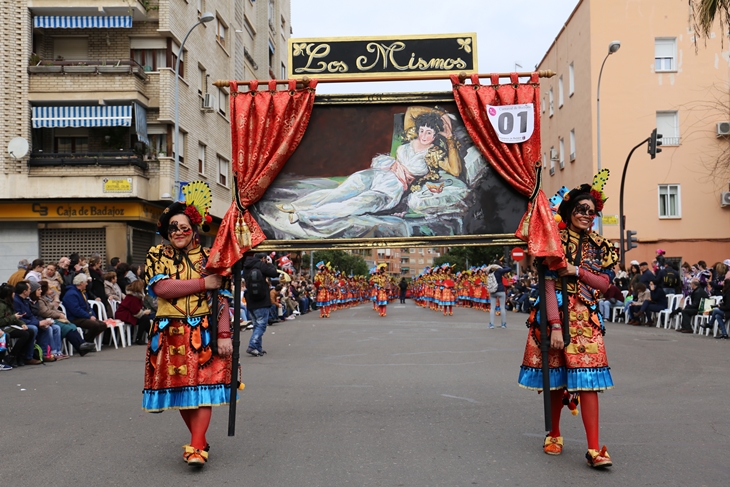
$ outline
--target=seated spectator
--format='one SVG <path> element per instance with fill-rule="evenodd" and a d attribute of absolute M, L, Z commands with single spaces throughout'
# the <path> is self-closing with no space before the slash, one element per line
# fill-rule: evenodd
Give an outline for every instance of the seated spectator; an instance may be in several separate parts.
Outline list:
<path fill-rule="evenodd" d="M 684 333 L 692 333 L 691 321 L 694 316 L 698 314 L 701 300 L 710 297 L 704 287 L 700 285 L 700 280 L 694 277 L 691 281 L 691 292 L 687 299 L 689 299 L 689 304 L 685 304 L 684 308 L 681 311 L 682 320 L 681 327 L 676 331 Z"/>
<path fill-rule="evenodd" d="M 612 315 L 610 310 L 614 307 L 624 302 L 624 298 L 620 289 L 614 284 L 610 284 L 608 290 L 604 293 L 603 298 L 599 300 L 599 310 L 605 321 L 606 320 L 610 320 Z"/>
<path fill-rule="evenodd" d="M 655 280 L 656 276 L 648 266 L 647 262 L 641 262 L 639 265 L 640 274 L 639 281 L 645 285 L 648 289 L 649 282 Z"/>
<path fill-rule="evenodd" d="M 276 287 L 271 287 L 270 291 L 271 309 L 269 315 L 269 323 L 275 323 L 284 319 L 285 315 L 285 310 L 283 305 L 281 304 L 280 295 L 281 286 L 277 285 Z"/>
<path fill-rule="evenodd" d="M 28 271 L 29 263 L 27 259 L 21 259 L 17 265 L 18 270 L 9 277 L 7 281 L 8 284 L 14 287 L 17 283 L 24 280 L 26 275 Z"/>
<path fill-rule="evenodd" d="M 141 273 L 143 269 L 144 268 L 138 265 L 131 265 L 129 270 L 125 276 L 130 282 L 131 283 L 141 278 Z"/>
<path fill-rule="evenodd" d="M 634 307 L 630 307 L 630 320 L 627 324 L 637 325 L 641 324 L 647 312 L 658 312 L 667 309 L 668 304 L 666 295 L 657 278 L 655 281 L 650 281 L 649 288 L 650 297 L 644 300 L 638 310 Z"/>
<path fill-rule="evenodd" d="M 25 279 L 26 281 L 39 283 L 43 278 L 42 273 L 44 269 L 44 261 L 41 259 L 35 259 L 32 263 L 30 267 L 30 271 L 26 274 Z"/>
<path fill-rule="evenodd" d="M 85 340 L 91 342 L 100 334 L 106 330 L 106 325 L 98 319 L 92 312 L 85 293 L 88 283 L 89 278 L 86 274 L 80 273 L 74 277 L 72 285 L 68 289 L 63 297 L 63 304 L 66 309 L 69 320 L 77 326 L 85 330 Z"/>
<path fill-rule="evenodd" d="M 37 318 L 33 316 L 29 298 L 31 292 L 29 283 L 22 281 L 15 285 L 15 294 L 13 298 L 13 308 L 20 318 L 26 325 L 28 330 L 31 334 L 31 345 L 27 347 L 24 359 L 25 363 L 31 365 L 37 365 L 42 363 L 40 359 L 35 359 L 33 355 L 34 349 L 36 342 L 44 350 L 50 343 L 50 339 L 51 331 L 49 327 L 50 323 L 44 321 L 42 326 Z"/>
<path fill-rule="evenodd" d="M 77 330 L 77 326 L 70 322 L 63 312 L 58 307 L 58 305 L 53 298 L 50 287 L 46 281 L 41 281 L 41 297 L 38 301 L 38 314 L 43 318 L 50 318 L 61 328 L 61 338 L 66 339 L 73 347 L 82 358 L 87 353 L 96 351 L 94 344 L 85 341 L 82 336 Z"/>
<path fill-rule="evenodd" d="M 67 257 L 63 257 L 59 259 L 58 266 L 58 272 L 62 278 L 63 286 L 61 296 L 62 298 L 66 288 L 67 287 L 73 286 L 72 282 L 74 277 L 75 277 L 76 273 L 71 267 L 71 260 Z"/>
<path fill-rule="evenodd" d="M 47 324 L 50 331 L 49 343 L 41 346 L 43 354 L 43 360 L 47 362 L 51 362 L 56 360 L 68 358 L 62 351 L 61 327 L 53 319 L 44 317 L 40 315 L 38 302 L 41 296 L 41 286 L 38 282 L 32 281 L 29 283 L 31 291 L 29 297 L 31 310 L 33 315 L 38 321 L 41 326 Z"/>
<path fill-rule="evenodd" d="M 140 345 L 145 345 L 145 334 L 149 333 L 151 324 L 149 316 L 151 312 L 149 309 L 145 309 L 143 304 L 144 296 L 144 281 L 138 279 L 127 286 L 124 300 L 119 304 L 115 314 L 115 318 L 136 327 L 136 333 L 135 344 Z"/>
<path fill-rule="evenodd" d="M 635 286 L 635 290 L 634 297 L 633 301 L 628 304 L 626 308 L 628 320 L 633 320 L 633 314 L 639 311 L 640 307 L 646 300 L 650 299 L 651 294 L 646 285 L 642 282 L 638 282 Z"/>
<path fill-rule="evenodd" d="M 120 288 L 121 289 L 125 289 L 132 282 L 126 277 L 130 272 L 130 267 L 128 263 L 120 262 L 116 267 L 116 271 L 118 278 L 117 282 Z"/>
<path fill-rule="evenodd" d="M 117 283 L 118 278 L 116 273 L 112 271 L 103 274 L 104 282 L 104 289 L 109 301 L 114 301 L 118 303 L 124 299 L 124 294 L 121 289 Z"/>
<path fill-rule="evenodd" d="M 725 325 L 730 316 L 730 279 L 725 279 L 724 281 L 722 294 L 723 298 L 720 304 L 712 309 L 708 323 L 702 326 L 707 328 L 714 329 L 715 322 L 717 322 L 720 334 L 714 337 L 718 339 L 728 339 L 727 329 Z"/>
<path fill-rule="evenodd" d="M 61 295 L 63 287 L 63 280 L 58 272 L 55 264 L 49 264 L 44 268 L 42 282 L 46 282 L 46 283 L 50 290 L 50 294 L 57 305 L 60 303 Z"/>
<path fill-rule="evenodd" d="M 89 261 L 88 268 L 88 274 L 91 279 L 91 283 L 87 289 L 87 294 L 90 299 L 102 302 L 107 309 L 107 314 L 111 316 L 111 311 L 108 303 L 108 299 L 106 294 L 104 280 L 101 271 L 101 258 L 94 258 Z"/>
<path fill-rule="evenodd" d="M 2 360 L 5 365 L 13 367 L 25 365 L 25 358 L 28 354 L 28 349 L 31 348 L 30 355 L 32 358 L 32 352 L 35 342 L 34 336 L 25 323 L 20 319 L 22 316 L 14 311 L 13 302 L 13 293 L 14 287 L 4 282 L 0 288 L 0 327 L 6 335 L 6 339 L 16 339 L 15 344 Z"/>

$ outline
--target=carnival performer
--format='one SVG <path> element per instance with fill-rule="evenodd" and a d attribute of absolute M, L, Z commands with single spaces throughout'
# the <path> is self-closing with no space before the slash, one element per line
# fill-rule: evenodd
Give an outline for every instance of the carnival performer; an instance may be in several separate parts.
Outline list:
<path fill-rule="evenodd" d="M 195 181 L 184 188 L 185 202 L 175 202 L 164 210 L 158 222 L 158 233 L 171 243 L 152 246 L 147 255 L 145 271 L 148 294 L 158 297 L 158 310 L 152 325 L 146 356 L 142 408 L 149 412 L 160 412 L 171 409 L 178 409 L 191 435 L 191 442 L 183 446 L 183 458 L 189 466 L 202 467 L 208 459 L 209 446 L 206 437 L 213 406 L 228 404 L 231 378 L 231 358 L 232 348 L 228 302 L 224 295 L 227 291 L 220 290 L 217 316 L 212 315 L 212 291 L 222 289 L 223 283 L 221 276 L 205 273 L 209 250 L 200 246 L 198 230 L 202 223 L 208 219 L 207 213 L 210 203 L 210 190 L 205 183 Z M 215 339 L 217 346 L 217 354 L 213 354 L 212 343 Z"/>
<path fill-rule="evenodd" d="M 558 271 L 548 271 L 545 284 L 548 328 L 548 337 L 540 336 L 537 306 L 528 319 L 529 334 L 519 377 L 520 386 L 534 390 L 543 390 L 540 342 L 544 339 L 550 341 L 549 363 L 552 412 L 552 429 L 545 439 L 543 447 L 545 454 L 558 455 L 563 451 L 563 438 L 560 431 L 561 410 L 566 403 L 574 409 L 579 400 L 588 446 L 586 458 L 590 467 L 609 467 L 612 462 L 605 445 L 601 449 L 599 441 L 599 417 L 598 392 L 613 388 L 613 383 L 608 364 L 603 337 L 605 330 L 597 305 L 599 294 L 608 290 L 609 282 L 607 272 L 617 261 L 618 257 L 611 243 L 591 230 L 594 218 L 602 210 L 605 197 L 602 189 L 609 174 L 605 169 L 594 178 L 594 185 L 584 184 L 568 193 L 566 187 L 559 192 L 565 197 L 551 200 L 554 205 L 559 205 L 555 219 L 559 222 L 561 240 L 565 256 L 562 261 L 551 263 L 550 267 Z M 560 277 L 567 276 L 567 286 L 569 317 L 569 343 L 563 343 L 562 320 L 562 294 Z"/>
<path fill-rule="evenodd" d="M 330 297 L 328 288 L 330 284 L 329 273 L 328 268 L 324 262 L 320 261 L 316 266 L 319 272 L 315 275 L 314 284 L 316 291 L 316 298 L 317 306 L 320 311 L 320 318 L 330 318 Z"/>
<path fill-rule="evenodd" d="M 375 302 L 380 316 L 385 317 L 386 316 L 388 300 L 388 278 L 385 273 L 386 266 L 388 265 L 384 263 L 377 266 L 377 271 L 371 281 L 376 292 L 376 298 Z"/>
<path fill-rule="evenodd" d="M 455 296 L 455 287 L 456 285 L 452 277 L 452 269 L 450 264 L 446 263 L 442 265 L 442 267 L 444 273 L 442 283 L 442 303 L 444 316 L 448 315 L 453 316 L 453 307 L 456 303 Z"/>

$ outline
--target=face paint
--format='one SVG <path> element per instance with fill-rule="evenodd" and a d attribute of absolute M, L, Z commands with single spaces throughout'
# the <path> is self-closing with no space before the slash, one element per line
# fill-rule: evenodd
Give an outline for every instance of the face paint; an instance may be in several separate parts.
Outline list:
<path fill-rule="evenodd" d="M 169 224 L 168 231 L 168 235 L 171 235 L 175 233 L 180 233 L 184 236 L 186 236 L 192 233 L 192 228 L 185 226 L 180 227 L 177 222 L 172 222 Z"/>
<path fill-rule="evenodd" d="M 596 213 L 590 205 L 586 204 L 578 204 L 574 209 L 574 214 L 579 215 L 585 215 L 591 217 L 595 217 Z"/>

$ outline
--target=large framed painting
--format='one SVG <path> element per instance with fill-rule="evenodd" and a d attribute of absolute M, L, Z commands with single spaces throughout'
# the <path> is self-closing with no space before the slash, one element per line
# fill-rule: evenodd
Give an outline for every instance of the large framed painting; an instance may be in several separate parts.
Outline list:
<path fill-rule="evenodd" d="M 371 95 L 321 95 L 317 97 L 308 128 L 299 146 L 265 194 L 250 210 L 267 237 L 258 249 L 296 249 L 519 244 L 514 234 L 527 207 L 527 198 L 513 190 L 492 168 L 489 161 L 477 149 L 464 128 L 451 92 L 445 93 Z"/>

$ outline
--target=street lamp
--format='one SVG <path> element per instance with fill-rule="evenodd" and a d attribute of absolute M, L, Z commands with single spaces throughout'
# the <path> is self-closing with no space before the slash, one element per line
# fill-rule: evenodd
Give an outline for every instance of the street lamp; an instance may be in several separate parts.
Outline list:
<path fill-rule="evenodd" d="M 174 160 L 174 185 L 172 189 L 173 201 L 178 201 L 180 189 L 179 164 L 179 153 L 181 147 L 179 143 L 179 77 L 180 61 L 185 43 L 190 34 L 197 26 L 215 20 L 215 15 L 211 12 L 204 12 L 195 24 L 191 26 L 183 39 L 178 51 L 175 68 L 175 89 L 174 93 L 175 107 L 175 112 L 174 121 L 175 131 L 173 140 L 175 149 Z"/>
<path fill-rule="evenodd" d="M 620 41 L 612 41 L 608 47 L 608 52 L 602 63 L 599 74 L 597 90 L 597 172 L 601 172 L 601 141 L 600 118 L 600 94 L 601 78 L 604 66 L 606 61 L 610 55 L 616 52 L 620 49 L 621 45 Z M 599 233 L 602 234 L 602 215 L 598 222 L 599 226 Z"/>

